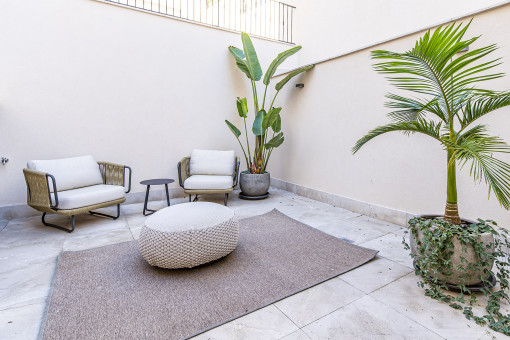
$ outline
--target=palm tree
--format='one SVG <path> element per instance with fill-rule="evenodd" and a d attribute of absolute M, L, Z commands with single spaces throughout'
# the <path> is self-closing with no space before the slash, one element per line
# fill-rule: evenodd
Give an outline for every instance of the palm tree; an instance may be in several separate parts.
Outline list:
<path fill-rule="evenodd" d="M 388 115 L 393 122 L 374 129 L 357 141 L 352 150 L 354 154 L 366 143 L 375 137 L 388 132 L 399 131 L 407 135 L 415 133 L 420 133 L 432 137 L 440 143 L 447 153 L 447 195 L 444 219 L 454 224 L 461 224 L 457 202 L 456 165 L 464 166 L 467 162 L 471 163 L 470 173 L 477 182 L 484 180 L 489 189 L 489 197 L 492 191 L 504 209 L 510 209 L 510 165 L 493 157 L 493 153 L 510 153 L 510 148 L 501 138 L 488 135 L 486 125 L 472 125 L 478 119 L 495 110 L 510 105 L 510 92 L 499 92 L 477 88 L 478 83 L 502 77 L 503 73 L 489 73 L 485 72 L 500 64 L 499 59 L 481 62 L 481 59 L 497 49 L 495 44 L 473 50 L 459 56 L 456 55 L 465 50 L 480 37 L 462 40 L 471 22 L 464 27 L 455 23 L 437 28 L 433 33 L 429 31 L 417 41 L 413 49 L 404 53 L 377 50 L 372 52 L 372 58 L 383 61 L 375 64 L 373 69 L 383 74 L 389 74 L 388 81 L 399 89 L 419 94 L 421 98 L 405 97 L 395 94 L 387 94 L 388 101 L 386 107 L 393 109 Z"/>

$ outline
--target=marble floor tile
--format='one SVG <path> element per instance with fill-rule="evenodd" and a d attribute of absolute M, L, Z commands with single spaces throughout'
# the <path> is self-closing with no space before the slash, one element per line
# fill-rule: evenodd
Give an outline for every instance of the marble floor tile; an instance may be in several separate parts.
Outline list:
<path fill-rule="evenodd" d="M 122 229 L 117 229 L 105 232 L 104 233 L 92 234 L 67 238 L 64 243 L 63 248 L 64 251 L 76 251 L 100 247 L 104 246 L 133 240 L 133 236 L 128 228 Z"/>
<path fill-rule="evenodd" d="M 310 340 L 310 339 L 303 330 L 300 329 L 280 339 L 281 340 Z"/>
<path fill-rule="evenodd" d="M 295 206 L 278 206 L 278 210 L 292 218 L 310 226 L 317 228 L 323 225 L 329 224 L 344 219 L 340 216 L 338 216 L 333 213 L 323 210 L 315 208 L 304 208 L 300 204 Z"/>
<path fill-rule="evenodd" d="M 388 285 L 370 294 L 370 296 L 420 324 L 447 339 L 494 339 L 503 339 L 508 338 L 500 333 L 494 332 L 487 327 L 479 326 L 472 320 L 467 320 L 462 311 L 456 310 L 425 295 L 424 290 L 417 285 L 418 278 L 413 272 Z"/>
<path fill-rule="evenodd" d="M 41 263 L 34 263 L 25 267 L 14 269 L 0 275 L 0 310 L 25 304 L 31 301 L 44 298 L 49 294 L 51 284 L 56 267 L 56 261 L 49 260 Z"/>
<path fill-rule="evenodd" d="M 49 242 L 52 243 L 56 241 L 63 243 L 67 233 L 55 228 L 44 226 L 41 221 L 41 217 L 32 217 L 27 218 L 11 220 L 0 233 L 0 249 L 9 248 L 32 244 L 41 244 Z M 51 221 L 56 221 L 65 225 L 66 221 L 66 218 L 62 216 L 55 216 L 57 217 Z M 54 216 L 50 216 L 49 219 Z"/>
<path fill-rule="evenodd" d="M 312 339 L 364 339 L 368 340 L 377 339 L 421 339 L 425 340 L 444 339 L 438 335 L 369 296 L 366 296 L 326 316 L 303 328 L 304 332 Z"/>
<path fill-rule="evenodd" d="M 302 327 L 334 311 L 351 302 L 364 296 L 365 294 L 344 281 L 335 278 L 296 294 L 276 303 L 275 306 L 279 309 L 297 325 Z"/>
<path fill-rule="evenodd" d="M 319 226 L 318 229 L 339 238 L 348 240 L 355 244 L 360 244 L 385 235 L 391 232 L 400 230 L 401 227 L 390 223 L 374 219 L 364 216 L 358 216 L 360 217 L 351 218 L 329 224 Z"/>
<path fill-rule="evenodd" d="M 275 208 L 275 206 L 271 204 L 248 204 L 250 205 L 235 206 L 230 208 L 234 211 L 234 212 L 236 216 L 238 219 L 242 219 L 260 215 L 267 213 L 271 211 Z"/>
<path fill-rule="evenodd" d="M 33 264 L 36 264 L 56 261 L 63 247 L 63 241 L 58 241 L 41 243 L 29 244 L 21 246 L 9 248 L 0 248 L 0 274 L 7 275 L 10 271 L 25 268 Z"/>
<path fill-rule="evenodd" d="M 409 255 L 409 251 L 404 249 L 404 245 L 402 243 L 403 236 L 403 232 L 398 232 L 396 233 L 390 233 L 381 237 L 374 239 L 370 241 L 359 244 L 360 246 L 368 248 L 377 250 L 379 251 L 378 255 L 386 258 L 405 266 L 409 268 L 413 268 L 412 259 Z"/>
<path fill-rule="evenodd" d="M 124 216 L 121 215 L 118 219 L 114 220 L 110 218 L 90 215 L 91 214 L 81 214 L 76 216 L 75 226 L 75 230 L 71 233 L 67 234 L 66 238 L 71 238 L 97 234 L 119 229 L 128 229 L 128 224 Z"/>
<path fill-rule="evenodd" d="M 0 220 L 0 233 L 3 230 L 9 221 L 10 220 Z"/>
<path fill-rule="evenodd" d="M 340 276 L 339 278 L 367 294 L 380 288 L 388 284 L 413 271 L 414 270 L 387 259 L 377 256 L 375 259 L 363 265 Z"/>
<path fill-rule="evenodd" d="M 139 239 L 142 228 L 143 227 L 133 227 L 131 228 L 130 229 L 130 230 L 132 234 L 134 240 L 138 240 Z"/>
<path fill-rule="evenodd" d="M 263 340 L 279 339 L 298 330 L 298 327 L 291 321 L 279 310 L 273 305 L 271 305 L 242 317 L 213 329 L 197 336 L 191 339 L 198 340 L 256 340 L 265 339 Z"/>
<path fill-rule="evenodd" d="M 38 303 L 0 311 L 0 339 L 19 340 L 36 339 L 38 335 L 42 316 L 45 308 L 45 304 L 44 302 Z"/>

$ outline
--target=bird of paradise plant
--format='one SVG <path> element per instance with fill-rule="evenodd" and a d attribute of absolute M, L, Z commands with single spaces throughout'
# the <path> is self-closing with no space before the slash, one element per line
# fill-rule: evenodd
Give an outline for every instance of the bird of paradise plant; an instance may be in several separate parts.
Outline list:
<path fill-rule="evenodd" d="M 252 127 L 252 131 L 255 136 L 255 146 L 253 154 L 251 153 L 246 120 L 248 116 L 248 106 L 246 98 L 237 98 L 237 108 L 239 116 L 243 118 L 246 141 L 246 150 L 240 139 L 241 131 L 233 124 L 227 120 L 224 120 L 237 139 L 243 151 L 248 171 L 253 174 L 260 174 L 265 172 L 270 157 L 273 150 L 281 145 L 285 139 L 282 131 L 281 133 L 281 107 L 275 108 L 274 105 L 276 97 L 282 88 L 294 77 L 299 74 L 311 69 L 315 65 L 310 65 L 299 68 L 290 73 L 274 86 L 276 91 L 266 111 L 266 98 L 270 82 L 277 69 L 287 58 L 296 53 L 303 47 L 297 46 L 282 52 L 272 61 L 264 75 L 263 82 L 265 88 L 262 101 L 260 103 L 257 91 L 256 82 L 262 79 L 262 70 L 254 47 L 248 34 L 242 32 L 241 37 L 243 45 L 243 50 L 230 45 L 229 51 L 233 56 L 239 69 L 250 79 L 253 98 L 253 103 L 255 118 Z"/>

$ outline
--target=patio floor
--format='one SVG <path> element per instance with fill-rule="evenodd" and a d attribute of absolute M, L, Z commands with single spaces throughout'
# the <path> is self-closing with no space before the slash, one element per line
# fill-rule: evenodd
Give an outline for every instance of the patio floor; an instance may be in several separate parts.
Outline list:
<path fill-rule="evenodd" d="M 411 260 L 401 243 L 405 228 L 273 188 L 270 197 L 263 201 L 244 201 L 237 198 L 237 194 L 232 194 L 228 205 L 242 218 L 263 214 L 275 208 L 295 219 L 330 234 L 358 245 L 379 250 L 377 257 L 369 263 L 349 272 L 198 336 L 194 339 L 283 339 L 287 340 L 318 339 L 487 339 L 507 337 L 465 319 L 462 313 L 425 296 L 422 289 L 417 286 Z M 42 225 L 39 217 L 0 221 L 0 339 L 36 339 L 55 269 L 57 256 L 63 250 L 80 250 L 133 240 L 138 237 L 144 217 L 141 213 L 143 204 L 122 205 L 122 216 L 116 221 L 85 215 L 77 216 L 77 229 L 70 234 Z M 47 220 L 70 224 L 68 218 L 51 215 Z M 223 203 L 223 196 L 206 196 L 201 199 Z M 167 202 L 149 202 L 152 208 L 164 207 Z M 186 198 L 172 199 L 171 204 L 186 202 Z"/>

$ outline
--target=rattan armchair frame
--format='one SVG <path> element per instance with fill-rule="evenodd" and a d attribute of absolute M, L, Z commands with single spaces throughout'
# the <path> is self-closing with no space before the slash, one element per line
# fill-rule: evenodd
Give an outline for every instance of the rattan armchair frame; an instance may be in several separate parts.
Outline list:
<path fill-rule="evenodd" d="M 120 218 L 120 204 L 125 201 L 125 197 L 120 199 L 110 201 L 73 209 L 59 209 L 57 182 L 54 176 L 51 174 L 25 168 L 23 171 L 27 187 L 27 204 L 31 207 L 39 211 L 43 212 L 42 219 L 42 223 L 46 226 L 53 227 L 71 233 L 75 228 L 75 215 L 88 212 L 93 215 L 97 215 L 114 219 Z M 129 166 L 106 162 L 97 162 L 103 179 L 103 184 L 116 185 L 126 187 L 126 170 L 128 173 L 128 189 L 124 192 L 129 193 L 131 189 L 131 183 L 132 171 Z M 65 227 L 46 222 L 45 217 L 47 213 L 71 216 L 71 229 Z M 117 205 L 117 212 L 116 216 L 95 212 L 93 210 L 111 206 Z M 50 189 L 50 181 L 53 192 L 54 199 L 52 199 L 52 193 Z"/>
<path fill-rule="evenodd" d="M 198 194 L 206 194 L 221 193 L 225 194 L 224 204 L 227 205 L 228 199 L 228 194 L 232 192 L 234 188 L 238 183 L 240 162 L 240 158 L 236 157 L 235 169 L 233 175 L 233 184 L 232 188 L 226 189 L 204 189 L 198 190 L 194 189 L 192 190 L 184 188 L 184 181 L 191 176 L 190 171 L 190 157 L 184 157 L 179 161 L 177 165 L 179 180 L 179 184 L 184 190 L 185 194 L 189 194 L 189 201 L 192 202 L 192 195 L 195 195 L 194 202 L 198 199 Z"/>

